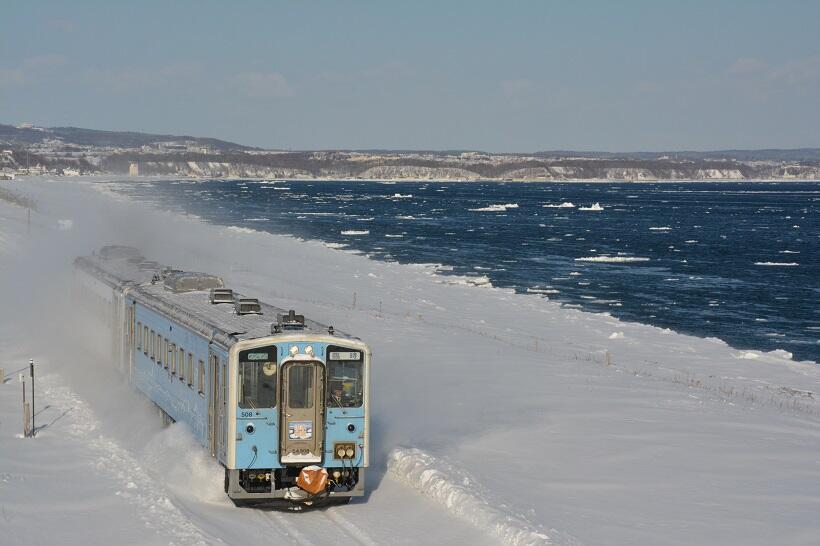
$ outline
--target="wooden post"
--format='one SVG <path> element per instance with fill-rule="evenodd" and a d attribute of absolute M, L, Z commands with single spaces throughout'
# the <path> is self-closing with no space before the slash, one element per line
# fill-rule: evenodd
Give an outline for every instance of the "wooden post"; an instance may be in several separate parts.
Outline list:
<path fill-rule="evenodd" d="M 29 365 L 30 369 L 31 387 L 31 428 L 30 433 L 32 438 L 36 432 L 35 420 L 34 407 L 34 377 L 35 379 L 34 370 L 34 360 L 30 358 Z"/>
<path fill-rule="evenodd" d="M 23 404 L 23 415 L 24 425 L 23 429 L 24 433 L 24 437 L 30 437 L 32 432 L 30 428 L 31 425 L 30 406 L 27 402 Z"/>
<path fill-rule="evenodd" d="M 23 415 L 23 426 L 24 437 L 28 437 L 29 431 L 29 425 L 30 421 L 29 412 L 29 407 L 26 401 L 26 392 L 25 375 L 21 372 L 18 377 L 22 386 L 22 393 Z"/>

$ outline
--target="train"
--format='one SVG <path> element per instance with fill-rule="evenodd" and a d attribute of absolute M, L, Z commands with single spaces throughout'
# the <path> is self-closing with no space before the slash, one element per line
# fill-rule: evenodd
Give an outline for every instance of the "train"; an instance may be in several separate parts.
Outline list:
<path fill-rule="evenodd" d="M 176 269 L 145 258 L 137 247 L 110 245 L 74 261 L 73 293 L 77 304 L 92 321 L 92 329 L 106 339 L 112 364 L 127 375 L 128 382 L 155 404 L 166 422 L 184 423 L 196 439 L 224 469 L 224 492 L 237 505 L 283 502 L 299 508 L 327 503 L 343 503 L 365 494 L 364 475 L 369 462 L 371 348 L 360 339 L 311 320 L 291 309 L 278 308 L 232 290 L 218 275 Z"/>

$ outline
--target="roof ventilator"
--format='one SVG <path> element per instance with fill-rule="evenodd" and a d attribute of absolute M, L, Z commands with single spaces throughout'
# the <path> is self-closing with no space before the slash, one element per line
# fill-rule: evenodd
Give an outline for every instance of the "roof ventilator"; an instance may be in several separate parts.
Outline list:
<path fill-rule="evenodd" d="M 306 327 L 304 315 L 297 315 L 294 310 L 289 310 L 288 315 L 280 314 L 277 315 L 277 323 L 272 325 L 272 333 L 280 333 L 287 330 L 301 330 Z"/>
<path fill-rule="evenodd" d="M 241 298 L 235 301 L 235 311 L 237 315 L 258 314 L 262 314 L 261 306 L 257 298 Z"/>
<path fill-rule="evenodd" d="M 167 268 L 162 271 L 161 277 L 167 290 L 177 293 L 208 290 L 216 288 L 222 288 L 224 285 L 223 280 L 217 276 L 204 273 L 192 272 L 185 272 L 178 270 Z"/>
<path fill-rule="evenodd" d="M 234 304 L 235 302 L 234 294 L 232 289 L 224 288 L 211 288 L 209 298 L 210 304 L 216 304 L 227 303 Z"/>

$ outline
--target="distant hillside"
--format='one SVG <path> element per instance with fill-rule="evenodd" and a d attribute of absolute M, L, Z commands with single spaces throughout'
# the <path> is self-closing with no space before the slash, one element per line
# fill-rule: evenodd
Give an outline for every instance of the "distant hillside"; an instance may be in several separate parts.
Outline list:
<path fill-rule="evenodd" d="M 29 145 L 41 143 L 46 139 L 58 139 L 67 144 L 82 146 L 114 147 L 123 148 L 138 148 L 142 146 L 150 146 L 160 142 L 178 142 L 182 141 L 195 143 L 221 151 L 234 151 L 251 150 L 255 148 L 217 139 L 187 136 L 140 133 L 141 132 L 108 131 L 70 127 L 35 128 L 21 127 L 0 124 L 0 140 L 13 144 Z"/>
<path fill-rule="evenodd" d="M 800 148 L 796 149 L 764 149 L 742 150 L 690 151 L 640 152 L 582 152 L 565 150 L 545 151 L 535 153 L 534 156 L 546 158 L 565 158 L 569 157 L 599 159 L 629 159 L 652 160 L 670 159 L 677 160 L 724 160 L 747 161 L 800 161 L 815 162 L 820 161 L 820 148 Z"/>
<path fill-rule="evenodd" d="M 272 178 L 434 180 L 619 181 L 680 180 L 820 180 L 820 148 L 745 150 L 661 152 L 601 152 L 545 151 L 534 154 L 518 153 L 489 153 L 465 150 L 332 150 L 298 151 L 264 150 L 213 138 L 85 129 L 73 127 L 41 127 L 0 125 L 0 176 L 51 174 L 63 175 L 110 174 L 208 178 Z"/>

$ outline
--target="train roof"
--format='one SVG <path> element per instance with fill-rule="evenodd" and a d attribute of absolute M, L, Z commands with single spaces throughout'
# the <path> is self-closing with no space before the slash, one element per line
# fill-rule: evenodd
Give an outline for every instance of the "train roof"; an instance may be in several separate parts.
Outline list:
<path fill-rule="evenodd" d="M 138 250 L 131 247 L 109 246 L 91 256 L 78 257 L 75 261 L 75 265 L 107 284 L 121 289 L 144 305 L 227 347 L 238 341 L 289 333 L 293 330 L 328 335 L 350 340 L 355 338 L 318 322 L 296 315 L 294 311 L 284 309 L 262 302 L 226 288 L 221 277 L 206 273 L 184 271 L 162 266 L 156 262 L 146 260 Z"/>

